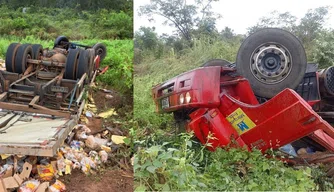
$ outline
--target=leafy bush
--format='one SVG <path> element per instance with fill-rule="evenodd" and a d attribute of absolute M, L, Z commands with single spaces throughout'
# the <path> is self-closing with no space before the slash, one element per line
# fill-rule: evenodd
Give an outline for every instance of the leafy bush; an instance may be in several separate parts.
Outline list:
<path fill-rule="evenodd" d="M 313 47 L 316 47 L 313 53 L 313 60 L 318 62 L 320 67 L 323 68 L 327 67 L 332 66 L 334 65 L 334 31 L 323 31 L 315 41 L 315 46 Z"/>
<path fill-rule="evenodd" d="M 133 48 L 133 40 L 119 40 L 109 41 L 103 40 L 99 42 L 104 42 L 107 46 L 108 54 L 102 63 L 103 66 L 109 66 L 108 72 L 98 78 L 107 84 L 119 89 L 124 92 L 132 92 L 133 82 L 133 77 L 132 79 L 133 71 L 133 57 L 134 53 Z"/>
<path fill-rule="evenodd" d="M 226 150 L 222 149 L 218 149 L 214 152 L 210 152 L 204 149 L 205 146 L 200 146 L 190 138 L 192 136 L 183 134 L 178 136 L 182 139 L 171 142 L 165 142 L 161 144 L 156 144 L 147 148 L 139 149 L 136 155 L 134 168 L 135 174 L 136 190 L 140 191 L 145 190 L 153 191 L 157 190 L 162 191 L 175 190 L 180 191 L 185 190 L 189 191 L 194 190 L 224 191 L 238 190 L 247 191 L 253 190 L 260 191 L 268 190 L 272 191 L 281 190 L 295 191 L 300 190 L 304 191 L 316 189 L 316 185 L 312 179 L 310 167 L 297 170 L 287 167 L 280 161 L 273 158 L 271 159 L 264 157 L 260 151 L 249 152 L 242 149 L 232 149 Z"/>
<path fill-rule="evenodd" d="M 132 12 L 126 13 L 122 11 L 118 12 L 102 9 L 94 12 L 84 11 L 78 11 L 74 9 L 64 8 L 65 9 L 34 7 L 29 7 L 27 13 L 23 13 L 21 8 L 14 10 L 2 5 L 0 8 L 0 35 L 9 34 L 23 37 L 32 35 L 43 40 L 53 39 L 60 35 L 65 35 L 72 39 L 78 40 L 85 39 L 128 39 L 133 37 L 133 25 Z"/>

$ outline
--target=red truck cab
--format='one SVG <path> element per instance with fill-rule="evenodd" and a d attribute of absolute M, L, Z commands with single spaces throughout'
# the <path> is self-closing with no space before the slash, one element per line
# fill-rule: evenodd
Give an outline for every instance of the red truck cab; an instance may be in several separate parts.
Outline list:
<path fill-rule="evenodd" d="M 333 127 L 321 118 L 312 108 L 310 104 L 306 101 L 292 89 L 285 89 L 264 103 L 260 104 L 255 95 L 248 80 L 238 75 L 233 68 L 217 66 L 197 68 L 179 75 L 163 83 L 153 87 L 152 92 L 156 107 L 157 112 L 161 113 L 166 112 L 175 112 L 184 111 L 189 120 L 187 126 L 203 144 L 211 143 L 210 150 L 214 150 L 217 147 L 223 147 L 228 145 L 239 146 L 245 146 L 249 149 L 255 147 L 263 151 L 271 148 L 276 149 L 306 136 L 310 138 L 328 150 L 334 151 L 334 131 Z"/>

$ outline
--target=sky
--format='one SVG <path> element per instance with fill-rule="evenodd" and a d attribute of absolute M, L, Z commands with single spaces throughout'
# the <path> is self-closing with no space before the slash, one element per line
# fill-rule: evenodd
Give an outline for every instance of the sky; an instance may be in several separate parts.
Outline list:
<path fill-rule="evenodd" d="M 329 16 L 325 26 L 329 28 L 334 28 L 334 0 L 264 0 L 222 0 L 212 3 L 213 11 L 222 15 L 222 19 L 217 21 L 216 25 L 219 31 L 221 30 L 226 26 L 233 29 L 236 34 L 244 34 L 247 32 L 247 28 L 256 25 L 260 18 L 264 16 L 270 16 L 271 12 L 276 10 L 281 13 L 285 12 L 289 12 L 299 19 L 303 17 L 308 10 L 322 6 L 331 6 L 328 16 Z M 167 25 L 162 24 L 164 20 L 162 17 L 154 16 L 155 22 L 149 22 L 147 17 L 138 15 L 139 7 L 150 3 L 150 0 L 134 0 L 134 30 L 137 31 L 140 26 L 155 27 L 156 32 L 160 35 L 163 33 L 172 34 L 175 29 Z"/>

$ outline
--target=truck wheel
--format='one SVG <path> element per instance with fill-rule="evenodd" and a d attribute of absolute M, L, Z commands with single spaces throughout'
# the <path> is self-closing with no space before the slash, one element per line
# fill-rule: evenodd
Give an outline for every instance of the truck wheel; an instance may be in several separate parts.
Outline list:
<path fill-rule="evenodd" d="M 20 74 L 24 73 L 27 67 L 27 59 L 32 59 L 34 57 L 33 52 L 32 46 L 29 44 L 23 44 L 18 48 L 17 53 L 15 57 L 15 73 L 19 73 Z"/>
<path fill-rule="evenodd" d="M 68 54 L 65 66 L 64 78 L 67 79 L 76 79 L 76 68 L 78 61 L 78 59 L 80 51 L 76 49 L 70 49 Z"/>
<path fill-rule="evenodd" d="M 98 43 L 94 45 L 93 48 L 95 51 L 95 55 L 99 55 L 100 57 L 101 62 L 105 57 L 107 53 L 107 51 L 106 46 L 102 43 Z"/>
<path fill-rule="evenodd" d="M 68 38 L 65 36 L 58 36 L 55 41 L 54 44 L 54 48 L 59 46 L 64 46 L 64 41 L 65 43 L 69 42 Z M 62 48 L 67 49 L 70 47 L 67 45 L 64 47 Z"/>
<path fill-rule="evenodd" d="M 6 70 L 9 72 L 14 72 L 15 66 L 15 58 L 17 53 L 17 49 L 19 48 L 21 44 L 17 43 L 13 43 L 11 44 L 10 44 L 7 50 L 6 55 L 5 62 Z"/>
<path fill-rule="evenodd" d="M 202 67 L 215 66 L 228 66 L 232 64 L 228 61 L 223 59 L 213 59 L 211 60 L 210 60 L 206 62 L 202 65 Z"/>
<path fill-rule="evenodd" d="M 86 73 L 87 73 L 88 69 L 89 59 L 89 52 L 85 50 L 80 50 L 80 55 L 79 55 L 77 67 L 76 72 L 77 73 L 76 78 L 79 79 Z"/>
<path fill-rule="evenodd" d="M 43 55 L 43 49 L 42 45 L 38 44 L 33 44 L 32 47 L 33 51 L 33 55 L 34 55 L 33 59 L 40 60 Z"/>
<path fill-rule="evenodd" d="M 245 39 L 240 48 L 237 55 L 236 64 L 237 72 L 242 76 L 248 79 L 251 85 L 255 95 L 268 98 L 272 97 L 284 89 L 287 88 L 295 89 L 301 81 L 306 71 L 307 60 L 304 48 L 301 43 L 294 35 L 287 31 L 275 28 L 265 28 L 254 33 Z"/>

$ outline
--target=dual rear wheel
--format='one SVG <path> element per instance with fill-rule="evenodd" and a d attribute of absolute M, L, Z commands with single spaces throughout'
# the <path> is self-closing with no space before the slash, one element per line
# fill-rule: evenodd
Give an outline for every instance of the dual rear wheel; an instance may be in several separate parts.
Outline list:
<path fill-rule="evenodd" d="M 8 72 L 18 73 L 19 74 L 23 74 L 26 70 L 28 66 L 28 59 L 41 60 L 43 55 L 43 49 L 42 45 L 38 44 L 27 44 L 13 43 L 9 45 L 6 54 L 5 65 Z M 81 50 L 83 49 L 69 49 L 67 59 L 65 64 L 65 68 L 64 79 L 74 79 L 72 80 L 80 79 L 86 72 L 89 79 L 90 79 L 92 75 L 92 71 L 94 70 L 94 62 L 95 50 L 93 49 Z"/>
<path fill-rule="evenodd" d="M 12 72 L 21 74 L 25 72 L 25 71 L 28 66 L 28 59 L 40 59 L 43 54 L 43 47 L 39 44 L 33 44 L 35 45 L 27 44 L 13 43 L 9 45 L 9 46 L 6 53 L 6 57 L 5 61 L 6 69 L 8 72 Z"/>
<path fill-rule="evenodd" d="M 86 73 L 89 80 L 91 77 L 94 65 L 93 64 L 94 60 L 94 55 L 91 54 L 95 51 L 89 49 L 85 50 L 75 49 L 69 49 L 69 54 L 68 52 L 67 60 L 65 65 L 65 69 L 64 78 L 67 79 L 75 79 L 73 80 L 79 79 Z"/>

